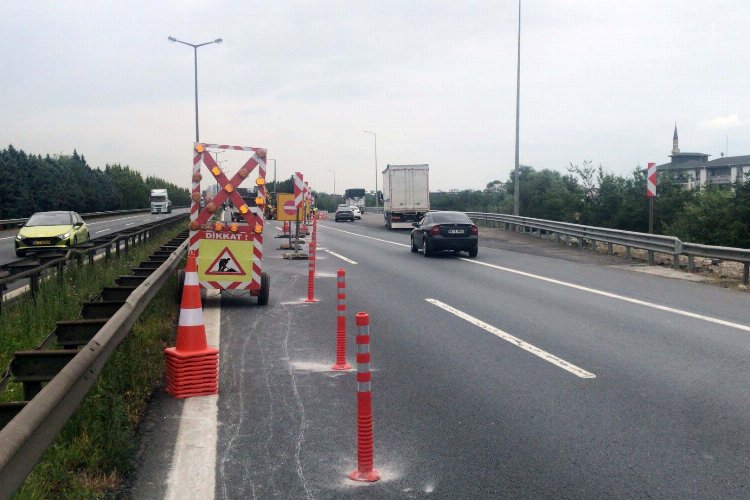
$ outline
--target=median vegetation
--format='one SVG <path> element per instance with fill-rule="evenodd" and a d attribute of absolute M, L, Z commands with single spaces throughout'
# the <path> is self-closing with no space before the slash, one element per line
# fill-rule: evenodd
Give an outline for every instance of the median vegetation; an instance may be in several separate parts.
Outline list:
<path fill-rule="evenodd" d="M 112 356 L 89 394 L 16 494 L 16 498 L 102 498 L 112 496 L 132 466 L 136 429 L 151 394 L 160 383 L 163 372 L 163 348 L 173 341 L 175 321 L 178 311 L 174 293 L 175 283 L 173 278 L 159 293 Z M 57 279 L 43 280 L 36 302 L 28 296 L 4 305 L 0 327 L 0 363 L 6 367 L 15 350 L 36 348 L 54 327 L 56 321 L 77 318 L 83 302 L 93 299 L 103 287 L 111 285 L 117 276 L 130 273 L 130 269 L 183 228 L 177 228 L 142 246 L 131 247 L 129 253 L 106 264 L 101 261 L 93 266 L 72 264 L 65 272 L 65 284 L 63 289 L 58 288 Z M 4 401 L 22 399 L 22 385 L 12 383 L 1 396 Z"/>

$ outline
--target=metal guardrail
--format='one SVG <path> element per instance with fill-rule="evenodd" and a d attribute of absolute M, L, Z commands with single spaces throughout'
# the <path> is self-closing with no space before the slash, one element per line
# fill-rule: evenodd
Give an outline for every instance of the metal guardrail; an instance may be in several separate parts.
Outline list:
<path fill-rule="evenodd" d="M 179 214 L 166 218 L 162 218 L 157 221 L 119 231 L 81 244 L 68 250 L 64 255 L 58 256 L 42 255 L 38 256 L 39 262 L 32 257 L 25 258 L 0 266 L 0 294 L 2 294 L 8 285 L 20 280 L 29 278 L 31 286 L 31 292 L 34 296 L 38 289 L 39 280 L 44 272 L 55 267 L 61 277 L 64 265 L 74 258 L 80 261 L 87 255 L 89 262 L 93 261 L 94 255 L 99 250 L 104 249 L 108 258 L 113 245 L 117 256 L 120 252 L 120 244 L 124 242 L 126 250 L 132 239 L 134 245 L 136 238 L 147 236 L 147 232 L 155 228 L 187 218 L 190 214 Z M 2 311 L 2 300 L 0 296 L 0 314 Z"/>
<path fill-rule="evenodd" d="M 508 230 L 535 231 L 555 234 L 559 242 L 562 237 L 578 239 L 578 246 L 584 247 L 587 241 L 591 246 L 592 250 L 596 251 L 598 243 L 607 243 L 608 253 L 612 253 L 612 245 L 617 244 L 626 247 L 626 256 L 630 258 L 632 248 L 647 250 L 648 265 L 652 265 L 655 253 L 672 255 L 674 268 L 679 268 L 679 257 L 683 255 L 688 257 L 688 271 L 695 272 L 694 258 L 699 257 L 739 262 L 744 265 L 742 283 L 748 285 L 750 264 L 750 249 L 744 249 L 696 244 L 682 241 L 676 237 L 627 231 L 523 217 L 504 214 L 466 212 L 472 220 L 480 220 L 488 224 L 501 225 Z"/>
<path fill-rule="evenodd" d="M 120 308 L 60 372 L 42 388 L 38 395 L 26 404 L 16 417 L 11 420 L 0 432 L 0 499 L 9 498 L 33 468 L 92 387 L 111 354 L 122 341 L 150 302 L 175 270 L 187 248 L 187 239 L 162 264 L 131 293 Z"/>

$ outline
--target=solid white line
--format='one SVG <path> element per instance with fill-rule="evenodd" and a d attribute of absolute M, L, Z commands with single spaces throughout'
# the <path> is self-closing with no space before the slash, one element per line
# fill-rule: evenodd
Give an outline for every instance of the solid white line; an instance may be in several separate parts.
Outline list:
<path fill-rule="evenodd" d="M 8 239 L 12 239 L 16 237 L 15 236 L 11 236 L 11 237 L 0 238 L 0 241 Z"/>
<path fill-rule="evenodd" d="M 123 217 L 125 218 L 115 219 L 116 221 L 120 221 L 127 220 L 140 217 L 143 217 L 143 215 L 135 215 L 137 216 Z M 106 221 L 101 221 L 97 222 L 87 223 L 87 225 L 93 225 L 113 222 L 113 220 L 110 220 Z"/>
<path fill-rule="evenodd" d="M 460 260 L 473 264 L 480 265 L 530 278 L 539 280 L 558 285 L 567 287 L 586 292 L 659 310 L 728 327 L 750 332 L 750 326 L 732 322 L 683 310 L 657 304 L 588 287 L 583 286 L 513 269 L 459 256 Z M 361 237 L 405 247 L 409 247 L 409 245 L 399 243 L 363 235 L 330 227 L 325 225 L 326 229 L 331 229 Z"/>
<path fill-rule="evenodd" d="M 358 263 L 357 262 L 341 255 L 337 253 L 327 249 L 323 249 L 324 251 L 349 263 L 352 264 L 356 265 Z"/>
<path fill-rule="evenodd" d="M 459 259 L 472 264 L 480 265 L 507 272 L 582 291 L 613 299 L 619 300 L 650 308 L 712 323 L 745 331 L 750 332 L 750 326 L 732 322 L 683 310 L 657 304 L 638 299 L 612 293 L 575 284 L 496 265 L 471 259 L 461 257 Z"/>
<path fill-rule="evenodd" d="M 177 500 L 188 498 L 211 500 L 215 495 L 215 472 L 216 462 L 218 395 L 185 398 L 172 460 L 172 466 L 169 473 L 165 498 Z M 207 344 L 215 347 L 219 346 L 220 334 L 220 300 L 213 300 L 215 295 L 210 289 L 206 302 L 204 316 Z"/>
<path fill-rule="evenodd" d="M 522 349 L 581 378 L 595 378 L 594 374 L 587 371 L 516 337 L 463 312 L 435 299 L 427 298 L 426 301 L 441 308 L 450 313 L 473 324 L 502 339 L 513 344 Z"/>

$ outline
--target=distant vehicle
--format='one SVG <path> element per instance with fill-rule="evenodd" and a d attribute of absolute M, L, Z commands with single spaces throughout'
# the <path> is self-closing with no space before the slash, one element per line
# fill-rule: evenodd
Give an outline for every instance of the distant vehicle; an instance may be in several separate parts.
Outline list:
<path fill-rule="evenodd" d="M 150 205 L 152 214 L 161 213 L 171 213 L 172 209 L 172 203 L 168 195 L 168 191 L 165 189 L 152 189 L 150 196 Z"/>
<path fill-rule="evenodd" d="M 39 212 L 32 215 L 26 223 L 22 225 L 15 239 L 15 252 L 18 257 L 24 257 L 28 252 L 41 251 L 47 251 L 67 248 L 89 240 L 90 236 L 88 227 L 77 212 L 67 211 L 56 211 L 52 212 Z"/>
<path fill-rule="evenodd" d="M 347 205 L 342 205 L 337 208 L 335 215 L 335 222 L 344 221 L 354 221 L 355 219 L 354 213 L 351 207 Z"/>
<path fill-rule="evenodd" d="M 385 224 L 389 229 L 398 228 L 410 228 L 413 222 L 419 221 L 429 210 L 430 203 L 429 196 L 429 168 L 428 164 L 412 165 L 393 165 L 389 164 L 383 172 L 383 203 Z"/>
<path fill-rule="evenodd" d="M 349 189 L 346 189 L 344 193 L 344 197 L 347 205 L 356 206 L 361 208 L 365 206 L 365 197 L 366 193 L 365 189 L 361 188 L 353 188 Z"/>
<path fill-rule="evenodd" d="M 338 208 L 344 207 L 348 207 L 351 208 L 354 214 L 354 218 L 358 220 L 361 219 L 362 212 L 361 212 L 360 208 L 355 205 L 347 204 L 338 205 Z"/>
<path fill-rule="evenodd" d="M 411 251 L 415 253 L 421 248 L 425 257 L 428 257 L 436 252 L 445 250 L 462 251 L 467 251 L 470 257 L 476 257 L 478 253 L 478 228 L 465 213 L 457 212 L 443 211 L 439 212 L 431 212 L 425 215 L 421 221 L 413 224 L 414 228 L 411 234 Z"/>

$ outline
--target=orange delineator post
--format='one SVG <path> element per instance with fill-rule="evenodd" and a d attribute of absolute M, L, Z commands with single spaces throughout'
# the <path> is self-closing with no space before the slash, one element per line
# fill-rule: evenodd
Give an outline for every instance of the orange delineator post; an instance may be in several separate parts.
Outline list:
<path fill-rule="evenodd" d="M 195 251 L 190 251 L 185 271 L 185 276 L 176 343 L 175 347 L 164 349 L 167 381 L 166 391 L 175 398 L 184 398 L 218 393 L 218 358 L 219 350 L 208 346 L 204 326 Z"/>
<path fill-rule="evenodd" d="M 333 370 L 350 370 L 351 366 L 346 361 L 346 306 L 345 302 L 346 298 L 345 287 L 345 270 L 340 268 L 337 272 L 337 308 L 336 347 L 336 363 L 330 368 Z"/>
<path fill-rule="evenodd" d="M 371 381 L 370 365 L 371 361 L 369 327 L 369 315 L 364 312 L 358 312 L 355 317 L 357 328 L 357 334 L 356 338 L 357 348 L 357 451 L 358 468 L 348 475 L 353 481 L 372 482 L 380 479 L 380 474 L 373 466 L 374 462 Z"/>

